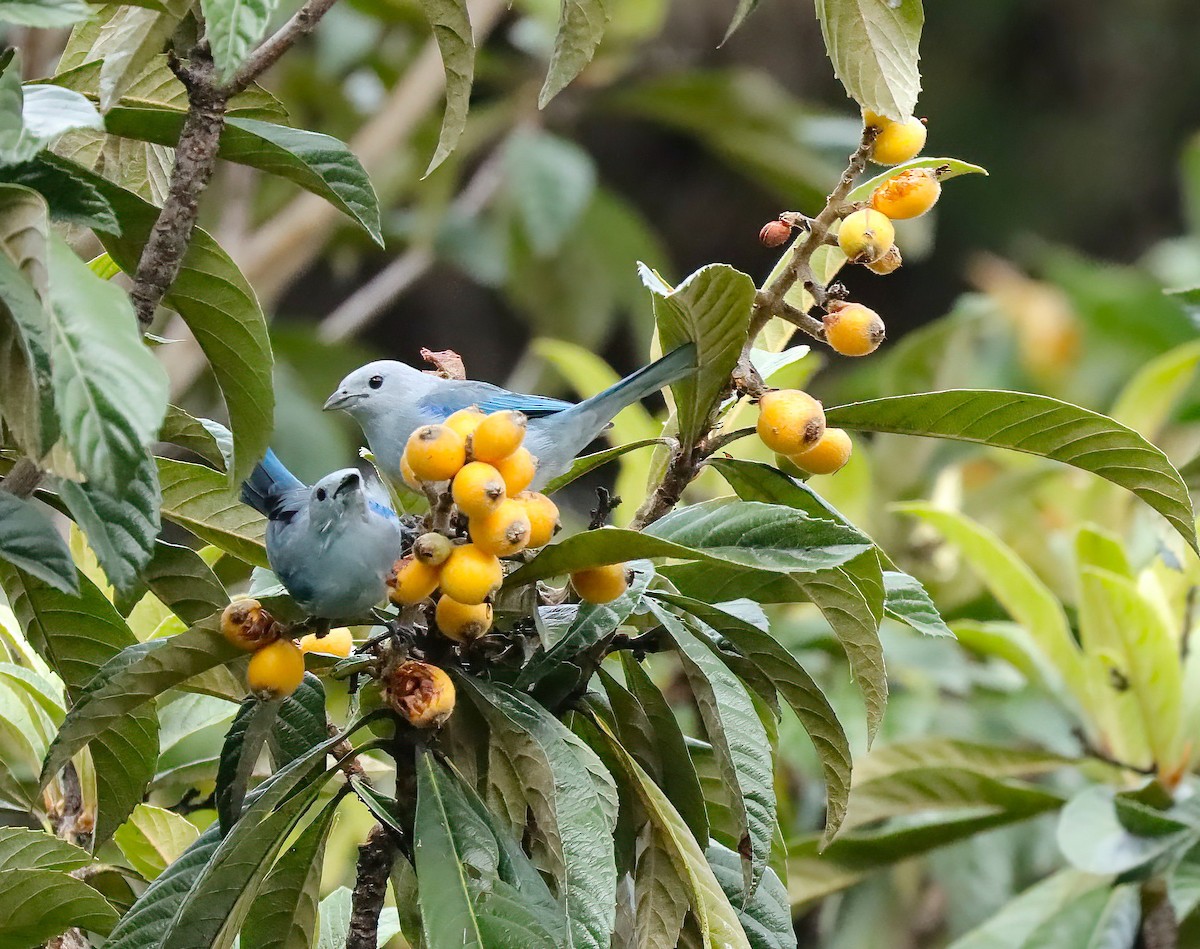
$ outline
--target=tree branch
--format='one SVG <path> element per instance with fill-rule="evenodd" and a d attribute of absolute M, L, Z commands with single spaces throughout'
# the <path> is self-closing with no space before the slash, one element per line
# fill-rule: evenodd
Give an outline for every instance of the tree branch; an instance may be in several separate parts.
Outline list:
<path fill-rule="evenodd" d="M 376 824 L 360 847 L 356 868 L 356 880 L 352 895 L 351 916 L 345 949 L 376 949 L 378 942 L 378 924 L 386 893 L 387 883 L 398 853 L 398 846 L 390 831 L 381 824 Z"/>
<path fill-rule="evenodd" d="M 311 32 L 337 0 L 308 0 L 284 25 L 257 48 L 240 68 L 227 88 L 230 95 L 245 89 L 273 64 L 301 38 Z"/>
<path fill-rule="evenodd" d="M 27 498 L 35 491 L 44 474 L 37 464 L 27 457 L 17 460 L 8 474 L 0 483 L 0 490 L 22 498 Z"/>

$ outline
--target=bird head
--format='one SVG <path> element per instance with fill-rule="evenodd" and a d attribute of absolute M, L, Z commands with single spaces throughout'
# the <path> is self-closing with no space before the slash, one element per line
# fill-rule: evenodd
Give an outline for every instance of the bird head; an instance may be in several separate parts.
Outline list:
<path fill-rule="evenodd" d="M 355 468 L 346 468 L 327 474 L 312 486 L 309 502 L 309 512 L 310 522 L 318 526 L 329 525 L 348 515 L 362 515 L 365 509 L 364 485 L 362 475 Z"/>
<path fill-rule="evenodd" d="M 379 360 L 360 367 L 345 377 L 322 407 L 326 410 L 340 410 L 346 412 L 361 422 L 394 412 L 402 406 L 423 395 L 436 379 L 403 363 L 390 360 Z"/>

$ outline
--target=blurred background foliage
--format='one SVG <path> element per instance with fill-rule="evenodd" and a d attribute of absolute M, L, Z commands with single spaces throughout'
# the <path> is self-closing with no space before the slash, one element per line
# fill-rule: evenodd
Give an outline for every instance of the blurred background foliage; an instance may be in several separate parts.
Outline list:
<path fill-rule="evenodd" d="M 765 1 L 728 44 L 719 48 L 733 0 L 612 0 L 612 25 L 592 66 L 542 113 L 535 104 L 558 13 L 557 0 L 479 0 L 471 6 L 481 53 L 468 130 L 456 155 L 423 180 L 441 120 L 441 66 L 418 5 L 404 0 L 347 0 L 333 9 L 309 45 L 285 59 L 268 83 L 299 125 L 339 136 L 359 153 L 385 203 L 385 252 L 315 199 L 243 166 L 221 166 L 202 219 L 241 265 L 271 314 L 278 367 L 277 451 L 301 477 L 314 478 L 354 456 L 358 431 L 318 407 L 345 371 L 379 355 L 417 362 L 420 348 L 458 350 L 472 376 L 547 393 L 586 394 L 646 360 L 653 320 L 633 263 L 643 260 L 673 280 L 710 261 L 726 261 L 762 280 L 778 254 L 758 246 L 757 229 L 784 209 L 814 211 L 858 134 L 858 117 L 831 73 L 808 5 Z M 890 328 L 885 352 L 863 364 L 816 352 L 785 371 L 828 403 L 965 385 L 1037 391 L 1111 413 L 1160 444 L 1184 471 L 1200 478 L 1200 394 L 1195 385 L 1197 312 L 1163 289 L 1200 286 L 1200 20 L 1189 0 L 1149 0 L 1133 4 L 997 0 L 986 4 L 930 4 L 922 47 L 931 154 L 956 156 L 988 167 L 992 177 L 957 181 L 934 213 L 900 230 L 906 267 L 885 281 L 857 269 L 844 275 L 853 297 L 879 310 Z M 1085 476 L 996 452 L 883 435 L 859 447 L 848 469 L 812 484 L 930 587 L 951 626 L 998 629 L 1013 611 L 971 560 L 932 526 L 897 510 L 896 503 L 925 498 L 974 518 L 1022 559 L 1074 620 L 1081 605 L 1071 553 L 1079 527 L 1092 523 L 1122 539 L 1135 569 L 1161 574 L 1155 607 L 1188 637 L 1192 576 L 1171 571 L 1173 549 L 1144 511 Z M 1056 813 L 954 842 L 917 861 L 880 851 L 849 873 L 828 862 L 808 874 L 801 844 L 792 877 L 802 944 L 829 948 L 945 946 L 1065 862 Z M 893 696 L 878 744 L 942 735 L 1080 754 L 1077 717 L 1015 652 L 926 638 L 890 622 L 883 627 Z M 797 607 L 782 627 L 852 730 L 857 764 L 865 751 L 861 705 L 830 632 L 811 608 Z M 786 718 L 778 738 L 788 764 L 780 806 L 788 835 L 801 841 L 821 823 L 820 769 L 796 721 Z M 219 416 L 218 399 L 181 325 L 162 327 L 177 400 L 197 414 Z M 232 707 L 219 703 L 220 721 L 195 709 L 179 719 L 178 760 L 193 769 L 212 760 Z M 327 852 L 326 896 L 352 880 L 354 847 L 372 821 L 362 808 L 347 808 Z M 601 472 L 635 508 L 650 460 L 644 450 Z M 52 73 L 60 50 L 45 30 L 22 46 L 30 76 Z M 1082 771 L 1051 776 L 1048 786 L 1064 796 L 1105 775 Z M 619 420 L 620 441 L 644 437 L 649 422 L 635 408 Z M 158 804 L 175 805 L 166 739 Z M 579 519 L 590 503 L 591 479 L 573 496 Z"/>

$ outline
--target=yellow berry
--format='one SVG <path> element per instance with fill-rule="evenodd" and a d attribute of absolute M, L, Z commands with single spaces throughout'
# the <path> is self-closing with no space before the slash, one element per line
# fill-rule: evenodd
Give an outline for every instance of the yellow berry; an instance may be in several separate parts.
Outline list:
<path fill-rule="evenodd" d="M 537 463 L 533 455 L 525 447 L 520 447 L 510 455 L 492 464 L 504 480 L 508 496 L 513 497 L 528 488 L 532 482 L 536 473 Z"/>
<path fill-rule="evenodd" d="M 428 532 L 418 537 L 414 542 L 412 548 L 412 553 L 415 559 L 428 566 L 436 568 L 441 566 L 449 556 L 453 548 L 452 542 L 444 535 L 437 532 Z"/>
<path fill-rule="evenodd" d="M 851 213 L 842 221 L 838 233 L 838 243 L 843 252 L 852 263 L 871 263 L 883 257 L 894 243 L 895 231 L 890 219 L 885 215 L 873 209 L 865 208 Z"/>
<path fill-rule="evenodd" d="M 418 429 L 409 437 L 404 454 L 415 477 L 422 482 L 437 482 L 449 480 L 462 468 L 466 460 L 466 443 L 464 438 L 452 429 L 443 425 L 428 425 Z"/>
<path fill-rule="evenodd" d="M 471 517 L 483 516 L 495 511 L 506 498 L 506 488 L 504 480 L 495 467 L 483 461 L 472 461 L 463 466 L 453 479 L 452 492 L 454 501 L 461 511 Z"/>
<path fill-rule="evenodd" d="M 901 267 L 903 262 L 902 256 L 897 245 L 893 244 L 891 248 L 879 259 L 865 265 L 868 269 L 877 274 L 884 275 L 890 274 Z"/>
<path fill-rule="evenodd" d="M 388 675 L 385 684 L 385 697 L 394 710 L 416 728 L 432 728 L 442 725 L 453 712 L 456 700 L 456 691 L 452 681 L 445 671 L 431 664 L 415 660 L 408 660 L 401 664 Z"/>
<path fill-rule="evenodd" d="M 870 156 L 872 160 L 881 165 L 895 165 L 912 159 L 918 156 L 924 147 L 926 141 L 927 131 L 925 124 L 913 115 L 902 121 L 888 121 L 882 125 L 872 144 Z"/>
<path fill-rule="evenodd" d="M 323 638 L 311 633 L 302 637 L 300 641 L 300 648 L 303 654 L 311 652 L 336 656 L 344 658 L 350 655 L 354 645 L 352 633 L 348 627 L 340 627 L 329 630 Z"/>
<path fill-rule="evenodd" d="M 869 200 L 871 207 L 893 220 L 901 220 L 919 217 L 933 207 L 940 195 L 941 185 L 935 172 L 925 168 L 912 168 L 904 171 L 880 185 L 872 194 Z"/>
<path fill-rule="evenodd" d="M 816 443 L 825 430 L 825 417 L 821 404 L 806 393 L 799 390 L 773 390 L 764 394 L 759 403 L 760 412 L 757 427 L 758 436 L 768 448 L 781 454 L 790 455 L 807 449 Z"/>
<path fill-rule="evenodd" d="M 480 638 L 490 630 L 493 620 L 493 606 L 489 603 L 484 603 L 471 605 L 462 603 L 444 594 L 438 601 L 436 609 L 436 621 L 438 628 L 443 635 L 457 642 L 468 642 Z"/>
<path fill-rule="evenodd" d="M 484 551 L 474 544 L 466 544 L 455 548 L 441 570 L 440 585 L 443 593 L 465 605 L 476 605 L 482 603 L 500 587 L 503 581 L 503 568 L 499 559 L 494 555 Z"/>
<path fill-rule="evenodd" d="M 478 426 L 472 435 L 471 444 L 472 457 L 476 460 L 495 463 L 509 456 L 520 447 L 525 437 L 527 422 L 526 415 L 517 411 L 502 411 L 488 415 Z"/>
<path fill-rule="evenodd" d="M 570 575 L 571 583 L 582 600 L 589 603 L 600 604 L 611 602 L 621 596 L 628 588 L 627 570 L 624 564 L 610 564 L 578 571 Z"/>
<path fill-rule="evenodd" d="M 561 527 L 558 508 L 550 498 L 538 492 L 524 491 L 516 496 L 513 500 L 523 505 L 530 522 L 531 530 L 528 546 L 532 548 L 539 548 L 548 544 Z"/>
<path fill-rule="evenodd" d="M 279 639 L 256 651 L 250 660 L 247 670 L 247 683 L 252 693 L 262 700 L 280 699 L 292 694 L 303 680 L 305 668 L 302 650 L 291 640 Z"/>
<path fill-rule="evenodd" d="M 413 557 L 408 557 L 398 562 L 393 569 L 393 575 L 388 577 L 389 598 L 394 604 L 404 606 L 416 604 L 430 596 L 438 586 L 439 578 L 439 570 Z"/>
<path fill-rule="evenodd" d="M 863 115 L 864 126 L 871 128 L 882 129 L 894 123 L 894 120 L 865 109 Z"/>
<path fill-rule="evenodd" d="M 263 609 L 258 600 L 250 598 L 241 598 L 230 603 L 224 610 L 221 617 L 221 631 L 225 638 L 232 644 L 245 651 L 257 650 L 277 639 L 279 634 L 277 625 L 269 613 Z"/>
<path fill-rule="evenodd" d="M 402 479 L 406 485 L 419 493 L 422 489 L 421 483 L 413 471 L 408 459 L 407 454 L 403 454 L 400 463 L 400 471 Z"/>
<path fill-rule="evenodd" d="M 836 303 L 829 306 L 829 313 L 823 318 L 826 340 L 835 351 L 846 356 L 863 356 L 874 352 L 885 338 L 885 327 L 883 321 L 874 310 L 857 303 Z M 797 453 L 793 451 L 785 454 Z"/>
<path fill-rule="evenodd" d="M 513 556 L 528 545 L 532 529 L 530 520 L 523 505 L 513 500 L 504 500 L 493 513 L 478 517 L 471 517 L 469 521 L 469 532 L 471 539 L 478 548 L 499 557 Z"/>
<path fill-rule="evenodd" d="M 809 474 L 820 475 L 832 474 L 841 469 L 849 460 L 852 450 L 852 442 L 845 430 L 834 428 L 827 428 L 817 444 L 806 451 L 789 456 L 789 460 L 796 466 Z"/>
<path fill-rule="evenodd" d="M 450 415 L 443 424 L 455 431 L 465 439 L 472 435 L 477 427 L 488 416 L 475 406 L 471 406 L 457 411 Z"/>

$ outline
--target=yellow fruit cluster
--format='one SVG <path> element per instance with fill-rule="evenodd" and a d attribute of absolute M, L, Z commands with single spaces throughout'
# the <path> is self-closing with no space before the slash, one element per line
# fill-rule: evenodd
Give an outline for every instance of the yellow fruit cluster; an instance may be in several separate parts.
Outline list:
<path fill-rule="evenodd" d="M 824 412 L 820 402 L 801 390 L 771 390 L 764 394 L 759 401 L 760 412 L 757 427 L 758 436 L 768 448 L 808 474 L 832 474 L 844 466 L 849 459 L 852 447 L 849 437 L 842 429 L 827 428 Z"/>
<path fill-rule="evenodd" d="M 398 562 L 388 582 L 392 602 L 404 606 L 419 604 L 441 590 L 434 616 L 439 630 L 454 641 L 467 642 L 486 634 L 492 626 L 491 599 L 504 580 L 502 558 L 547 545 L 560 527 L 558 508 L 548 496 L 528 490 L 536 472 L 537 461 L 523 444 L 527 418 L 514 410 L 485 414 L 473 407 L 452 414 L 444 424 L 426 426 L 412 433 L 400 463 L 403 479 L 417 490 L 433 485 L 440 494 L 448 489 L 455 508 L 466 517 L 469 543 L 457 543 L 438 531 L 429 531 L 414 542 L 411 555 Z"/>
<path fill-rule="evenodd" d="M 247 683 L 252 693 L 263 701 L 278 700 L 292 694 L 303 680 L 305 668 L 302 649 L 289 639 L 282 638 L 278 624 L 255 598 L 242 598 L 229 604 L 221 614 L 221 632 L 228 641 L 239 648 L 253 653 L 247 669 Z"/>

